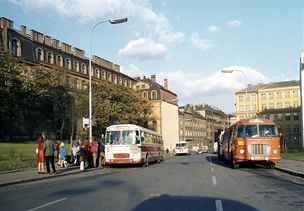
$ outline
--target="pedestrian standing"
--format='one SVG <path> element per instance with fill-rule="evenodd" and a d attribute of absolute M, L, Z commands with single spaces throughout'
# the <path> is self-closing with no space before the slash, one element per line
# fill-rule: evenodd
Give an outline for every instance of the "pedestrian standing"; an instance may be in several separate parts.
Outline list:
<path fill-rule="evenodd" d="M 95 168 L 97 167 L 97 159 L 98 155 L 97 157 L 98 153 L 98 142 L 97 144 L 96 139 L 95 141 L 94 139 L 92 143 L 90 143 L 90 149 L 89 147 L 92 157 L 92 167 Z"/>
<path fill-rule="evenodd" d="M 83 171 L 85 170 L 86 154 L 86 151 L 85 146 L 82 142 L 80 145 L 79 153 L 80 165 L 80 170 Z"/>
<path fill-rule="evenodd" d="M 45 161 L 44 145 L 45 137 L 43 133 L 39 136 L 38 141 L 38 145 L 36 149 L 37 159 L 37 163 L 38 167 L 37 172 L 38 170 L 38 174 L 45 173 L 45 167 L 44 169 Z"/>
<path fill-rule="evenodd" d="M 93 166 L 93 162 L 91 148 L 91 143 L 90 145 L 89 141 L 85 141 L 85 145 L 84 143 L 85 147 L 85 167 L 88 167 L 89 168 Z"/>
<path fill-rule="evenodd" d="M 79 161 L 78 158 L 79 149 L 79 145 L 77 143 L 73 143 L 72 150 L 73 161 L 74 165 L 77 165 Z"/>
<path fill-rule="evenodd" d="M 56 172 L 54 160 L 55 150 L 55 145 L 53 141 L 46 138 L 46 140 L 44 146 L 45 159 L 46 163 L 47 173 L 51 174 L 50 173 L 50 163 L 53 171 L 53 174 L 57 173 Z"/>
<path fill-rule="evenodd" d="M 105 163 L 105 147 L 103 143 L 101 142 L 99 142 L 99 165 L 102 169 L 104 167 Z"/>
<path fill-rule="evenodd" d="M 62 142 L 60 143 L 59 154 L 59 163 L 60 167 L 64 168 L 65 167 L 67 166 L 66 159 L 65 161 L 66 156 L 66 152 L 64 144 L 64 142 Z"/>

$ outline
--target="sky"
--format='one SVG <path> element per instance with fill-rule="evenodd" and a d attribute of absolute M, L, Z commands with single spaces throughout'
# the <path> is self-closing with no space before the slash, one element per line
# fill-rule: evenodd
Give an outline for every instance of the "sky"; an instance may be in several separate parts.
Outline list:
<path fill-rule="evenodd" d="M 250 1 L 238 0 L 203 0 L 197 1 L 147 0 L 0 0 L 0 15 L 14 20 L 16 29 L 23 24 L 30 29 L 34 29 L 50 36 L 77 47 L 86 50 L 88 57 L 90 30 L 95 23 L 105 19 L 121 17 L 128 17 L 128 23 L 113 25 L 106 23 L 98 26 L 93 33 L 93 53 L 99 56 L 121 65 L 121 71 L 131 76 L 149 76 L 155 74 L 162 85 L 164 77 L 169 79 L 169 89 L 178 94 L 179 105 L 206 103 L 220 108 L 229 113 L 234 112 L 234 92 L 243 88 L 248 84 L 253 84 L 287 80 L 299 80 L 299 61 L 301 49 L 304 49 L 304 0 L 283 1 L 273 0 L 254 0 Z M 220 72 L 224 69 L 237 70 L 233 73 L 226 74 Z"/>

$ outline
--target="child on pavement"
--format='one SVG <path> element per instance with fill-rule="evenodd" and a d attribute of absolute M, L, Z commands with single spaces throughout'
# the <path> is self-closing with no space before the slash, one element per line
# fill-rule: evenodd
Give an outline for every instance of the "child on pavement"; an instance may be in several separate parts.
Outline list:
<path fill-rule="evenodd" d="M 65 159 L 66 155 L 66 151 L 64 145 L 63 141 L 62 143 L 61 141 L 59 152 L 59 163 L 60 167 L 64 168 L 67 167 L 67 163 Z"/>

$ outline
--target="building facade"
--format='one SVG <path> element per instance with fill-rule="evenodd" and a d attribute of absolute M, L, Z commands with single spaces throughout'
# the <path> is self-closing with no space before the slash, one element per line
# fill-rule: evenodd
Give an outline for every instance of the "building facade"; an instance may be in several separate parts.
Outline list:
<path fill-rule="evenodd" d="M 198 113 L 194 111 L 185 111 L 184 107 L 179 107 L 179 133 L 180 141 L 184 141 L 188 142 L 192 146 L 202 147 L 203 146 L 208 146 L 207 131 L 207 122 L 205 118 Z"/>
<path fill-rule="evenodd" d="M 184 108 L 185 111 L 191 113 L 195 112 L 205 119 L 206 123 L 204 128 L 206 133 L 202 133 L 205 135 L 204 141 L 210 149 L 213 149 L 213 144 L 219 131 L 229 126 L 228 115 L 223 112 L 223 111 L 219 109 L 206 104 L 201 104 L 203 105 L 186 105 Z"/>
<path fill-rule="evenodd" d="M 0 20 L 0 49 L 9 53 L 25 65 L 28 71 L 32 70 L 37 71 L 43 69 L 55 71 L 60 73 L 64 73 L 64 83 L 71 88 L 81 90 L 88 90 L 89 70 L 89 59 L 85 55 L 85 51 L 64 42 L 62 42 L 49 36 L 35 30 L 28 31 L 27 27 L 23 25 L 18 29 L 14 29 L 14 22 L 6 18 L 2 17 Z M 115 84 L 130 88 L 132 88 L 136 81 L 132 78 L 120 72 L 120 66 L 95 55 L 92 58 L 92 83 L 101 83 L 104 81 L 108 81 Z"/>
<path fill-rule="evenodd" d="M 152 121 L 149 122 L 150 127 L 161 134 L 164 142 L 165 149 L 170 149 L 168 150 L 173 151 L 175 144 L 179 141 L 178 120 L 178 108 L 177 104 L 178 100 L 176 94 L 168 89 L 168 80 L 166 79 L 164 80 L 164 84 L 163 86 L 156 82 L 156 77 L 157 76 L 153 75 L 149 78 L 144 76 L 143 78 L 137 78 L 136 77 L 137 81 L 134 86 L 135 90 L 141 93 L 142 97 L 149 101 L 152 106 L 152 113 L 151 117 Z"/>
<path fill-rule="evenodd" d="M 257 117 L 257 114 L 267 109 L 275 109 L 292 108 L 296 108 L 300 106 L 300 85 L 299 81 L 285 81 L 281 82 L 278 82 L 266 84 L 261 84 L 252 86 L 249 85 L 246 89 L 239 91 L 235 93 L 236 118 L 239 119 L 249 118 L 253 118 Z"/>
<path fill-rule="evenodd" d="M 263 110 L 262 112 L 258 113 L 258 117 L 262 118 L 271 119 L 275 122 L 282 137 L 282 141 L 281 145 L 283 150 L 285 147 L 290 148 L 298 148 L 302 146 L 301 130 L 300 125 L 301 127 L 301 110 L 300 106 L 295 108 L 270 109 Z"/>

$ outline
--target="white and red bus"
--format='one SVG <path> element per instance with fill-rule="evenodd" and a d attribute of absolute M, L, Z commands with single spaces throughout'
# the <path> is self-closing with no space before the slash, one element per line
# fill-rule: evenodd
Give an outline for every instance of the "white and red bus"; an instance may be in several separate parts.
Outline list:
<path fill-rule="evenodd" d="M 182 142 L 176 143 L 175 151 L 175 155 L 187 155 L 192 153 L 192 148 L 189 143 L 185 141 L 180 141 Z"/>
<path fill-rule="evenodd" d="M 119 125 L 113 125 L 107 128 L 106 131 L 105 159 L 106 165 L 119 164 L 145 164 L 145 166 L 148 166 L 150 162 L 156 161 L 159 162 L 163 159 L 164 154 L 164 150 L 162 138 L 160 134 L 156 132 L 136 125 L 128 124 L 121 124 Z"/>

